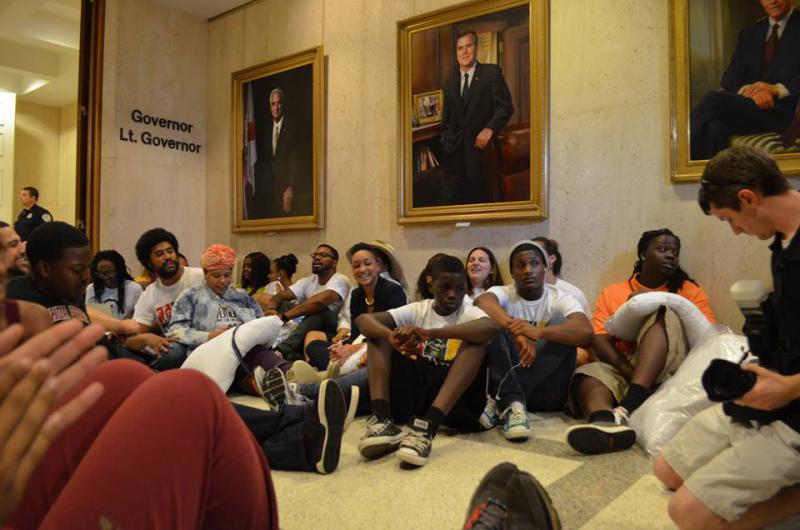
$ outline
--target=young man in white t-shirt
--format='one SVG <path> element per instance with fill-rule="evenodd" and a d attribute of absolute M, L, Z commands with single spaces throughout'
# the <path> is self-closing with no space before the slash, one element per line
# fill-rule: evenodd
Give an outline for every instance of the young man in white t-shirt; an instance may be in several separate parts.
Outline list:
<path fill-rule="evenodd" d="M 185 346 L 163 336 L 171 318 L 172 304 L 185 289 L 203 284 L 204 278 L 202 269 L 183 266 L 178 259 L 178 242 L 173 234 L 162 228 L 155 228 L 144 233 L 135 244 L 137 257 L 144 267 L 157 275 L 157 280 L 148 286 L 141 295 L 135 307 L 133 319 L 140 324 L 140 333 L 126 340 L 126 347 L 136 351 L 145 351 L 158 357 L 151 365 L 154 369 L 163 370 L 179 367 L 186 358 Z"/>
<path fill-rule="evenodd" d="M 306 333 L 312 331 L 322 331 L 331 337 L 336 336 L 338 314 L 349 294 L 350 284 L 346 276 L 336 272 L 339 255 L 335 248 L 327 244 L 320 244 L 311 255 L 312 261 L 312 274 L 297 281 L 286 290 L 272 297 L 264 314 L 277 314 L 284 323 L 302 316 L 302 321 L 286 339 L 275 347 L 287 360 L 304 360 L 303 346 Z M 281 313 L 277 312 L 283 302 L 296 300 L 300 303 Z"/>
<path fill-rule="evenodd" d="M 504 329 L 501 335 L 489 346 L 490 390 L 495 399 L 490 399 L 481 418 L 481 425 L 487 429 L 499 424 L 504 415 L 503 435 L 508 439 L 526 439 L 531 433 L 527 410 L 551 411 L 564 409 L 569 382 L 576 365 L 576 347 L 591 343 L 592 327 L 579 302 L 570 295 L 545 282 L 548 265 L 546 250 L 538 243 L 528 239 L 513 245 L 508 263 L 515 284 L 492 287 L 474 301 Z"/>
<path fill-rule="evenodd" d="M 429 262 L 430 287 L 435 299 L 427 299 L 384 312 L 359 315 L 357 324 L 363 335 L 368 338 L 367 364 L 372 414 L 367 423 L 367 429 L 359 444 L 361 455 L 375 457 L 399 448 L 397 455 L 401 461 L 417 466 L 425 465 L 429 456 L 434 437 L 441 423 L 457 428 L 475 429 L 486 401 L 483 385 L 484 365 L 487 345 L 499 332 L 498 325 L 466 297 L 466 276 L 463 264 L 458 258 L 444 255 Z M 407 422 L 409 427 L 407 435 L 395 423 Z"/>

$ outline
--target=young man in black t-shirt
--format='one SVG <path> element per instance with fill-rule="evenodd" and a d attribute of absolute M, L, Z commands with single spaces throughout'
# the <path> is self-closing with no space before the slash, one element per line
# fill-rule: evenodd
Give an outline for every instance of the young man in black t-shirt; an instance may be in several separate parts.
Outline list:
<path fill-rule="evenodd" d="M 7 285 L 7 298 L 28 301 L 48 308 L 52 322 L 57 323 L 65 320 L 76 319 L 86 323 L 94 322 L 103 326 L 106 331 L 127 334 L 137 331 L 139 326 L 130 320 L 119 320 L 92 309 L 87 309 L 84 302 L 85 287 L 89 284 L 92 253 L 88 240 L 84 234 L 71 225 L 61 222 L 51 222 L 43 225 L 34 230 L 29 237 L 26 250 L 31 267 L 31 275 L 14 278 Z"/>
<path fill-rule="evenodd" d="M 669 514 L 680 528 L 759 528 L 770 525 L 800 511 L 800 461 L 797 450 L 800 445 L 800 192 L 792 188 L 773 160 L 762 152 L 750 148 L 734 147 L 721 152 L 705 168 L 698 200 L 703 211 L 730 225 L 734 233 L 752 235 L 764 240 L 775 236 L 771 247 L 774 290 L 766 304 L 772 310 L 769 352 L 759 352 L 759 364 L 744 365 L 745 370 L 758 376 L 755 385 L 739 399 L 709 408 L 695 415 L 672 440 L 655 461 L 655 473 L 666 486 L 677 491 L 670 501 Z"/>
<path fill-rule="evenodd" d="M 66 320 L 77 319 L 89 325 L 90 321 L 84 302 L 84 290 L 90 279 L 90 269 L 92 253 L 88 240 L 84 234 L 75 228 L 63 222 L 53 222 L 41 226 L 32 232 L 28 240 L 26 249 L 31 266 L 31 276 L 18 277 L 10 281 L 7 287 L 8 298 L 28 301 L 41 305 L 47 308 L 54 323 Z"/>

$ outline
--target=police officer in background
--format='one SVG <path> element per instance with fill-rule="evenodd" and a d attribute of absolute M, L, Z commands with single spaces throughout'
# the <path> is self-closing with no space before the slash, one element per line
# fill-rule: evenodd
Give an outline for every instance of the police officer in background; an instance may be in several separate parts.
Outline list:
<path fill-rule="evenodd" d="M 24 208 L 19 215 L 15 223 L 14 229 L 20 237 L 22 241 L 26 241 L 33 230 L 40 225 L 53 220 L 50 212 L 37 204 L 39 193 L 37 189 L 33 187 L 24 187 L 20 194 L 20 200 Z"/>

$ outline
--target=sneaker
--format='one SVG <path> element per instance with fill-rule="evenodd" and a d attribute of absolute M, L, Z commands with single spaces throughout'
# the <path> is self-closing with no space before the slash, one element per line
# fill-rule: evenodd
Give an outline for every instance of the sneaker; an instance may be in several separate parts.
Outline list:
<path fill-rule="evenodd" d="M 409 423 L 410 430 L 403 439 L 396 456 L 403 462 L 419 467 L 424 465 L 428 459 L 432 448 L 433 434 L 431 431 L 431 426 L 428 420 L 412 417 Z"/>
<path fill-rule="evenodd" d="M 356 415 L 360 393 L 359 387 L 354 385 L 350 387 L 350 395 L 348 404 L 347 408 L 347 412 L 344 423 L 344 430 L 348 430 L 347 429 Z"/>
<path fill-rule="evenodd" d="M 311 384 L 320 383 L 325 379 L 322 376 L 323 372 L 320 372 L 306 361 L 295 361 L 286 373 L 287 380 L 301 384 Z"/>
<path fill-rule="evenodd" d="M 504 462 L 493 467 L 483 478 L 474 493 L 470 502 L 466 520 L 463 529 L 468 530 L 504 530 L 509 528 L 509 516 L 507 506 L 507 497 L 511 493 L 508 487 L 517 471 L 517 466 L 508 462 Z"/>
<path fill-rule="evenodd" d="M 615 417 L 615 422 L 600 421 L 572 426 L 566 430 L 566 440 L 569 445 L 578 452 L 587 455 L 601 454 L 624 450 L 633 446 L 636 441 L 636 435 L 634 430 L 627 426 L 628 420 L 628 412 L 622 407 L 618 407 L 612 411 Z"/>
<path fill-rule="evenodd" d="M 464 529 L 475 530 L 505 530 L 511 528 L 521 528 L 543 530 L 559 530 L 561 526 L 557 512 L 543 486 L 530 474 L 520 470 L 513 464 L 507 462 L 496 465 L 485 475 L 472 497 Z"/>
<path fill-rule="evenodd" d="M 325 371 L 320 374 L 325 378 L 334 379 L 338 378 L 341 374 L 341 367 L 338 361 L 330 361 Z"/>
<path fill-rule="evenodd" d="M 509 530 L 508 519 L 508 510 L 506 506 L 497 500 L 491 498 L 476 505 L 468 516 L 463 528 L 465 530 Z"/>
<path fill-rule="evenodd" d="M 527 472 L 519 470 L 514 480 L 510 484 L 510 489 L 516 493 L 509 498 L 510 518 L 513 526 L 521 522 L 520 527 L 528 527 L 545 530 L 558 530 L 562 528 L 558 514 L 546 490 L 537 479 Z"/>
<path fill-rule="evenodd" d="M 359 442 L 359 451 L 361 455 L 367 458 L 373 458 L 396 450 L 404 437 L 402 429 L 395 425 L 391 419 L 379 420 L 376 415 L 371 415 L 367 421 L 367 428 L 365 433 Z"/>
<path fill-rule="evenodd" d="M 523 440 L 528 438 L 531 434 L 531 430 L 527 412 L 524 408 L 510 407 L 504 412 L 505 420 L 503 428 L 503 435 L 508 440 Z"/>
<path fill-rule="evenodd" d="M 500 416 L 496 401 L 490 397 L 488 397 L 486 406 L 479 419 L 479 423 L 484 429 L 489 430 L 500 424 L 501 419 Z"/>
<path fill-rule="evenodd" d="M 274 367 L 266 371 L 261 367 L 257 366 L 254 371 L 254 382 L 259 393 L 269 406 L 271 410 L 277 410 L 284 404 L 294 405 L 301 404 L 301 401 L 287 383 L 284 373 L 279 368 Z"/>
<path fill-rule="evenodd" d="M 615 423 L 618 425 L 622 425 L 626 426 L 629 425 L 630 419 L 630 415 L 627 409 L 623 406 L 619 406 L 611 410 L 615 418 Z"/>
<path fill-rule="evenodd" d="M 319 436 L 320 443 L 312 453 L 312 461 L 318 473 L 323 474 L 332 473 L 338 465 L 341 447 L 341 442 L 346 414 L 346 405 L 344 395 L 336 381 L 327 380 L 320 383 L 319 396 L 316 405 L 317 418 L 324 432 L 324 436 Z"/>

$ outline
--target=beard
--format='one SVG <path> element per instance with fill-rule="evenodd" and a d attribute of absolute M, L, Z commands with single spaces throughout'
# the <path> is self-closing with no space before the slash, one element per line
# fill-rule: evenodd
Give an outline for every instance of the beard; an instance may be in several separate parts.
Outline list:
<path fill-rule="evenodd" d="M 160 268 L 156 271 L 159 277 L 166 279 L 170 279 L 177 275 L 177 274 L 180 269 L 179 264 L 174 260 L 165 260 Z M 166 266 L 169 264 L 175 265 L 173 269 L 166 269 Z"/>

